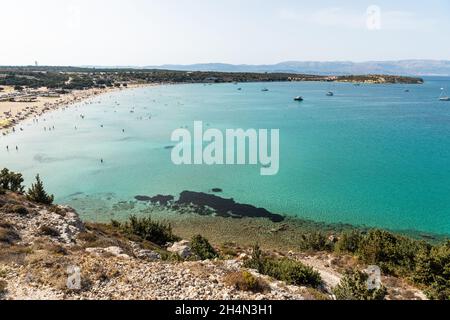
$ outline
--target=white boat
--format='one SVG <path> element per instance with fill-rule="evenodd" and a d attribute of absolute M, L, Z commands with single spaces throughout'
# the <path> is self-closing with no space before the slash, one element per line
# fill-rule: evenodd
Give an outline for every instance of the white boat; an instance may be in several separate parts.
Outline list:
<path fill-rule="evenodd" d="M 293 99 L 296 101 L 303 101 L 304 100 L 303 97 L 299 96 L 298 96 Z"/>
<path fill-rule="evenodd" d="M 326 93 L 326 96 L 331 96 L 329 97 L 334 96 L 334 93 L 331 91 L 330 91 Z"/>
<path fill-rule="evenodd" d="M 439 100 L 442 101 L 450 101 L 450 97 L 447 94 L 444 88 L 441 88 L 441 95 L 439 96 Z"/>

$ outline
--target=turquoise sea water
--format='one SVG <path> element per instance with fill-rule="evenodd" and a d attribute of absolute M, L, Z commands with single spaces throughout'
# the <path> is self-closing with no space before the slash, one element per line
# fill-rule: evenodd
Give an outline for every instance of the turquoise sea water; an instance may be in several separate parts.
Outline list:
<path fill-rule="evenodd" d="M 13 170 L 23 172 L 28 184 L 36 173 L 40 173 L 48 190 L 56 195 L 58 203 L 71 203 L 72 198 L 88 196 L 102 203 L 133 200 L 135 195 L 178 194 L 184 190 L 208 192 L 213 187 L 223 188 L 223 197 L 233 197 L 236 201 L 257 205 L 278 213 L 328 222 L 342 222 L 402 230 L 409 229 L 430 232 L 450 234 L 450 103 L 437 101 L 441 87 L 450 87 L 450 79 L 430 79 L 422 85 L 364 85 L 316 83 L 274 83 L 173 85 L 124 90 L 91 99 L 92 104 L 79 103 L 65 110 L 57 110 L 42 116 L 37 124 L 30 120 L 20 125 L 24 130 L 0 138 L 0 164 Z M 170 134 L 175 129 L 186 125 L 192 130 L 194 120 L 200 120 L 214 128 L 280 128 L 280 170 L 277 176 L 259 176 L 259 166 L 174 166 L 170 158 Z M 85 203 L 78 209 L 87 216 L 94 208 Z M 292 99 L 301 94 L 306 100 L 300 103 Z M 324 96 L 331 88 L 335 93 L 334 97 Z M 54 127 L 55 131 L 44 131 L 44 127 Z M 271 91 L 261 92 L 265 86 Z"/>

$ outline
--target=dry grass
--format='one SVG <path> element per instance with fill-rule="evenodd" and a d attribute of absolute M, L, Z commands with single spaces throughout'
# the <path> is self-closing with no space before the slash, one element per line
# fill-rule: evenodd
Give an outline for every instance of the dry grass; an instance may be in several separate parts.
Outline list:
<path fill-rule="evenodd" d="M 226 242 L 221 245 L 219 249 L 221 255 L 227 258 L 233 258 L 239 255 L 239 251 L 243 250 L 242 249 L 238 247 L 235 243 L 231 242 Z"/>
<path fill-rule="evenodd" d="M 32 249 L 28 247 L 24 246 L 10 245 L 4 245 L 0 244 L 0 262 L 3 264 L 9 264 L 13 263 L 21 265 L 25 264 L 24 263 L 25 257 L 32 252 Z"/>
<path fill-rule="evenodd" d="M 235 272 L 227 274 L 224 279 L 224 283 L 235 288 L 238 290 L 245 291 L 257 292 L 262 293 L 270 291 L 270 288 L 266 282 L 262 279 L 254 276 L 247 271 L 238 271 L 240 272 Z"/>
<path fill-rule="evenodd" d="M 50 226 L 44 225 L 42 225 L 39 229 L 39 233 L 42 235 L 44 235 L 52 237 L 56 237 L 60 236 L 60 234 L 58 230 Z"/>
<path fill-rule="evenodd" d="M 5 228 L 4 227 L 0 227 L 0 243 L 12 244 L 21 239 L 20 238 L 20 237 L 14 230 Z"/>
<path fill-rule="evenodd" d="M 104 248 L 113 246 L 120 247 L 127 255 L 133 256 L 133 251 L 129 244 L 130 240 L 139 243 L 142 248 L 145 249 L 160 251 L 160 247 L 150 242 L 138 237 L 131 237 L 121 233 L 120 229 L 110 224 L 86 223 L 87 232 L 80 233 L 77 239 L 83 242 L 82 247 L 87 248 L 97 247 Z"/>
<path fill-rule="evenodd" d="M 308 287 L 303 289 L 302 294 L 306 300 L 328 300 L 332 299 L 328 295 L 317 289 Z"/>
<path fill-rule="evenodd" d="M 0 297 L 6 293 L 8 284 L 5 280 L 0 280 Z"/>
<path fill-rule="evenodd" d="M 17 204 L 7 203 L 9 204 L 5 204 L 2 208 L 2 211 L 10 213 L 16 213 L 21 215 L 25 215 L 29 214 L 29 211 L 25 206 Z"/>

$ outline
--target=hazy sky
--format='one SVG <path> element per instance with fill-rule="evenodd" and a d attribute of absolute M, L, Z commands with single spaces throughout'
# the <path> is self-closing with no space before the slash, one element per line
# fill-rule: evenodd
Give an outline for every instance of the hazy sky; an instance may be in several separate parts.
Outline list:
<path fill-rule="evenodd" d="M 409 1 L 361 0 L 336 1 L 268 0 L 43 0 L 1 0 L 0 15 L 0 65 L 33 64 L 36 59 L 41 65 L 132 65 L 186 64 L 210 62 L 269 64 L 290 60 L 351 60 L 355 61 L 403 59 L 450 59 L 450 0 Z"/>

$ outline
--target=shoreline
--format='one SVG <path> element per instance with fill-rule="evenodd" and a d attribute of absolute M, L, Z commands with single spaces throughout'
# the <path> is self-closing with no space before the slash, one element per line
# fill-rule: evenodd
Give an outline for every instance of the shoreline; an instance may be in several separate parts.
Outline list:
<path fill-rule="evenodd" d="M 303 234 L 320 233 L 330 237 L 335 237 L 342 232 L 354 230 L 364 232 L 375 229 L 382 230 L 413 239 L 425 241 L 431 243 L 440 243 L 448 239 L 448 235 L 416 230 L 396 230 L 384 227 L 358 225 L 342 222 L 328 222 L 303 218 L 296 216 L 284 216 L 284 220 L 280 222 L 274 222 L 267 218 L 261 218 L 245 216 L 239 218 L 233 217 L 228 217 L 202 212 L 201 208 L 196 208 L 191 206 L 178 208 L 173 206 L 148 203 L 140 201 L 121 201 L 110 203 L 103 201 L 91 203 L 93 199 L 82 194 L 68 201 L 60 201 L 59 203 L 75 208 L 84 222 L 107 223 L 112 220 L 125 221 L 130 215 L 149 216 L 156 220 L 170 223 L 176 233 L 183 237 L 188 238 L 198 234 L 203 234 L 208 238 L 218 243 L 237 242 L 251 246 L 256 242 L 265 247 L 274 250 L 293 250 L 301 242 Z"/>
<path fill-rule="evenodd" d="M 16 127 L 26 120 L 39 117 L 49 112 L 63 108 L 69 107 L 73 105 L 87 100 L 91 98 L 115 92 L 132 89 L 162 85 L 159 83 L 137 83 L 135 84 L 128 84 L 127 87 L 122 87 L 94 88 L 83 90 L 74 90 L 69 93 L 60 95 L 59 97 L 45 97 L 39 96 L 35 101 L 25 102 L 0 101 L 0 132 L 2 135 L 6 135 L 15 131 Z M 35 91 L 41 93 L 49 90 L 41 88 Z"/>

